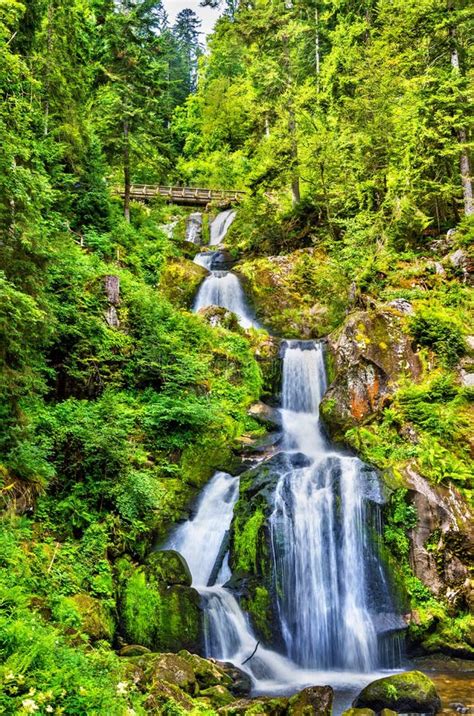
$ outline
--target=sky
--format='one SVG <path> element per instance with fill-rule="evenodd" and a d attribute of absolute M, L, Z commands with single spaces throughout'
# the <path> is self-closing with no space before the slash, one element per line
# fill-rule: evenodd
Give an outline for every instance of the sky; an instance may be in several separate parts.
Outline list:
<path fill-rule="evenodd" d="M 163 0 L 163 4 L 168 14 L 170 23 L 173 24 L 177 14 L 183 9 L 188 8 L 193 9 L 202 21 L 201 32 L 202 30 L 203 35 L 201 39 L 204 40 L 205 35 L 211 32 L 219 14 L 218 10 L 206 7 L 200 7 L 199 0 Z"/>

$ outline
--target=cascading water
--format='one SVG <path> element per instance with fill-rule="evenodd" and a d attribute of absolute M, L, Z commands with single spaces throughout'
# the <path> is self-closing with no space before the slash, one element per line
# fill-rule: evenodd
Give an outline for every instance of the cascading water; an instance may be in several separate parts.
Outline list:
<path fill-rule="evenodd" d="M 253 327 L 258 329 L 259 325 L 248 306 L 239 278 L 234 273 L 224 270 L 214 270 L 213 267 L 226 262 L 222 258 L 225 252 L 207 251 L 196 255 L 194 262 L 208 270 L 210 275 L 203 281 L 196 296 L 193 307 L 194 313 L 210 306 L 219 306 L 235 313 L 241 326 L 246 329 Z M 219 214 L 211 225 L 211 238 L 210 245 L 216 245 L 222 243 L 227 231 L 235 216 L 235 211 L 230 210 Z"/>
<path fill-rule="evenodd" d="M 270 519 L 277 585 L 278 604 L 283 636 L 288 654 L 295 662 L 306 668 L 340 668 L 365 672 L 376 667 L 378 659 L 377 636 L 372 620 L 368 599 L 364 557 L 368 548 L 365 528 L 363 466 L 358 458 L 337 454 L 328 443 L 320 426 L 317 410 L 325 387 L 323 350 L 320 344 L 289 342 L 286 347 L 283 368 L 283 421 L 286 452 L 302 453 L 311 458 L 310 465 L 296 469 L 291 466 L 281 476 L 276 489 L 274 511 Z"/>
<path fill-rule="evenodd" d="M 205 628 L 204 641 L 205 655 L 231 662 L 251 675 L 255 693 L 288 693 L 308 685 L 331 683 L 336 689 L 336 708 L 341 710 L 349 705 L 353 692 L 378 676 L 374 668 L 399 668 L 401 655 L 399 634 L 404 625 L 393 603 L 385 573 L 369 536 L 370 530 L 377 532 L 380 512 L 378 505 L 383 502 L 377 474 L 357 458 L 337 451 L 329 442 L 319 421 L 319 405 L 326 388 L 323 348 L 318 342 L 286 341 L 283 345 L 282 421 L 283 439 L 269 525 L 271 542 L 274 583 L 283 654 L 259 644 L 248 617 L 240 608 L 237 598 L 226 585 L 231 578 L 228 554 L 230 525 L 238 492 L 238 479 L 218 472 L 203 491 L 193 518 L 176 529 L 164 548 L 178 550 L 187 561 L 193 577 L 193 585 L 201 594 Z M 222 306 L 236 313 L 243 327 L 257 326 L 248 308 L 239 280 L 232 272 L 211 270 L 216 254 L 208 251 L 197 255 L 195 261 L 211 272 L 202 284 L 194 305 L 194 311 L 210 305 Z"/>
<path fill-rule="evenodd" d="M 230 226 L 235 219 L 236 213 L 234 209 L 230 209 L 219 213 L 215 219 L 212 222 L 210 226 L 210 239 L 209 246 L 216 246 L 222 243 Z"/>
<path fill-rule="evenodd" d="M 203 281 L 196 297 L 193 309 L 196 312 L 211 305 L 223 307 L 237 315 L 240 324 L 243 328 L 258 327 L 257 323 L 253 317 L 246 303 L 245 297 L 239 280 L 237 276 L 231 272 L 225 271 L 212 271 L 208 277 Z"/>

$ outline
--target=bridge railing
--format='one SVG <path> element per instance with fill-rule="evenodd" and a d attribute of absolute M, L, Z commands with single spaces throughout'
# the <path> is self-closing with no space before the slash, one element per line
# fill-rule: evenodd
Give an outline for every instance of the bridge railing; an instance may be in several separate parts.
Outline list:
<path fill-rule="evenodd" d="M 142 184 L 133 184 L 130 188 L 130 194 L 132 198 L 152 198 L 157 196 L 161 196 L 173 199 L 196 200 L 203 202 L 218 200 L 239 201 L 245 196 L 245 192 L 237 190 L 218 190 L 195 187 L 187 187 L 165 186 Z M 113 192 L 121 196 L 125 195 L 123 186 L 115 186 Z"/>

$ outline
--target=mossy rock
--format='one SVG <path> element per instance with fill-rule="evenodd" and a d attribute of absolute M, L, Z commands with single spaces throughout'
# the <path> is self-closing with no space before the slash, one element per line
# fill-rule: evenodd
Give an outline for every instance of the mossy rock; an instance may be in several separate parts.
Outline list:
<path fill-rule="evenodd" d="M 191 587 L 179 585 L 168 586 L 158 581 L 152 570 L 127 563 L 119 577 L 120 587 L 118 604 L 119 608 L 119 619 L 122 636 L 127 642 L 144 646 L 154 651 L 177 651 L 184 649 L 199 651 L 201 646 L 202 618 L 199 593 Z"/>
<path fill-rule="evenodd" d="M 167 585 L 178 585 L 190 587 L 192 583 L 192 576 L 186 561 L 179 553 L 173 550 L 154 551 L 148 558 L 147 563 L 147 569 L 149 573 L 152 573 L 157 582 L 161 582 Z"/>
<path fill-rule="evenodd" d="M 201 689 L 207 689 L 214 686 L 222 685 L 230 689 L 233 684 L 233 680 L 231 676 L 227 674 L 224 667 L 212 660 L 209 660 L 185 650 L 179 652 L 178 656 L 186 662 L 192 670 Z"/>
<path fill-rule="evenodd" d="M 441 702 L 433 682 L 420 671 L 410 671 L 376 680 L 363 689 L 353 703 L 354 708 L 368 708 L 380 713 L 383 709 L 390 709 L 397 712 L 406 712 L 430 714 L 435 714 L 440 710 Z"/>
<path fill-rule="evenodd" d="M 350 708 L 343 712 L 342 716 L 377 716 L 375 711 L 371 709 L 367 708 Z M 389 712 L 392 713 L 394 712 Z"/>
<path fill-rule="evenodd" d="M 245 330 L 241 328 L 237 315 L 224 307 L 211 305 L 203 308 L 198 311 L 198 315 L 202 317 L 210 326 L 214 328 L 219 327 L 239 333 L 243 334 Z"/>
<path fill-rule="evenodd" d="M 243 699 L 231 703 L 218 709 L 218 714 L 225 716 L 261 716 L 265 715 L 272 716 L 286 716 L 289 702 L 288 698 L 284 697 L 261 697 L 254 699 Z"/>
<path fill-rule="evenodd" d="M 107 640 L 110 641 L 113 637 L 115 629 L 114 621 L 112 617 L 101 601 L 87 594 L 81 593 L 65 598 L 77 613 L 80 621 L 80 629 L 90 637 L 91 641 Z"/>
<path fill-rule="evenodd" d="M 215 685 L 201 691 L 199 695 L 199 699 L 203 697 L 209 700 L 211 705 L 215 708 L 225 706 L 233 702 L 235 698 L 233 694 L 224 686 L 220 685 Z"/>
<path fill-rule="evenodd" d="M 330 686 L 316 686 L 312 687 L 307 687 L 289 699 L 288 716 L 310 716 L 314 715 L 321 716 L 331 716 L 334 692 Z"/>
<path fill-rule="evenodd" d="M 160 279 L 160 289 L 163 295 L 172 303 L 177 306 L 184 308 L 190 308 L 192 304 L 197 291 L 200 285 L 207 275 L 207 271 L 202 267 L 196 264 L 192 261 L 184 258 L 168 261 L 163 270 Z"/>

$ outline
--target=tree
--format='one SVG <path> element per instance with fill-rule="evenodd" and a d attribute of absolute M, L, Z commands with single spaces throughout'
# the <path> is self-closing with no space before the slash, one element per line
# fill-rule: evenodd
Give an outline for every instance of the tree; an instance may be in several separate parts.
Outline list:
<path fill-rule="evenodd" d="M 185 98 L 190 94 L 195 91 L 197 84 L 197 74 L 198 60 L 202 53 L 202 47 L 199 40 L 201 21 L 193 10 L 189 9 L 184 9 L 178 15 L 172 30 L 172 34 L 177 46 L 177 60 L 180 66 L 182 76 L 181 83 L 181 94 Z"/>

